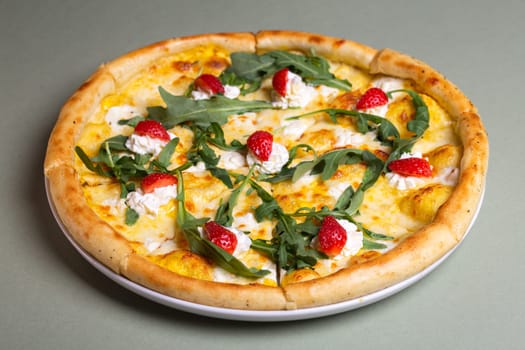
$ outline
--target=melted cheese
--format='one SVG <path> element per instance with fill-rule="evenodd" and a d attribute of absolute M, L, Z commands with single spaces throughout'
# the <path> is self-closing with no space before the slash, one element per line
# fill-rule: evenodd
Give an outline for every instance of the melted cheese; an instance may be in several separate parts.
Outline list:
<path fill-rule="evenodd" d="M 300 143 L 309 144 L 320 154 L 341 147 L 367 149 L 385 158 L 389 150 L 374 138 L 374 134 L 360 135 L 352 117 L 339 117 L 336 124 L 323 113 L 294 121 L 290 117 L 324 108 L 352 108 L 361 94 L 374 84 L 375 77 L 354 67 L 332 62 L 331 70 L 337 77 L 351 81 L 353 87 L 351 92 L 335 92 L 324 87 L 316 87 L 309 104 L 302 109 L 265 110 L 257 113 L 230 116 L 226 124 L 222 125 L 226 141 L 236 140 L 245 143 L 248 136 L 256 130 L 266 130 L 274 133 L 274 140 L 289 149 Z M 137 251 L 161 266 L 178 273 L 196 278 L 239 283 L 253 283 L 253 281 L 230 274 L 187 250 L 187 244 L 182 234 L 176 230 L 176 199 L 160 206 L 158 216 L 142 215 L 134 225 L 129 226 L 124 223 L 125 203 L 119 198 L 120 186 L 92 173 L 77 158 L 76 165 L 88 203 L 99 216 L 135 245 Z M 229 53 L 217 46 L 202 46 L 161 59 L 140 71 L 113 94 L 105 97 L 83 130 L 77 143 L 90 157 L 95 155 L 102 141 L 120 132 L 127 135 L 132 132 L 131 128 L 114 128 L 115 116 L 106 118 L 109 111 L 123 113 L 123 118 L 130 118 L 129 111 L 146 111 L 147 106 L 164 105 L 157 90 L 160 85 L 173 94 L 184 94 L 188 87 L 199 74 L 206 73 L 217 75 L 229 65 Z M 416 231 L 431 220 L 438 207 L 449 195 L 452 187 L 425 183 L 408 191 L 398 190 L 382 175 L 373 186 L 366 191 L 364 200 L 355 219 L 371 230 L 395 238 L 395 242 Z M 330 179 L 322 181 L 319 176 L 306 175 L 294 183 L 288 181 L 275 184 L 260 183 L 277 201 L 285 213 L 293 213 L 300 207 L 319 208 L 325 206 L 332 207 L 347 187 L 357 188 L 361 182 L 366 168 L 364 164 L 342 165 Z M 441 169 L 458 166 L 461 150 L 458 138 L 454 131 L 454 120 L 430 96 L 422 95 L 430 110 L 430 127 L 414 147 L 414 151 L 428 154 L 435 167 Z M 203 168 L 195 167 L 184 173 L 186 207 L 194 216 L 213 218 L 219 205 L 229 197 L 230 190 L 220 181 Z M 252 239 L 271 239 L 275 222 L 266 221 L 259 223 L 255 220 L 254 209 L 261 204 L 260 198 L 253 192 L 241 194 L 233 213 L 235 218 L 232 226 L 241 231 L 248 231 Z M 292 283 L 329 274 L 343 267 L 372 258 L 380 253 L 362 250 L 355 256 L 337 260 L 320 260 L 313 270 L 299 270 L 285 277 L 282 283 Z M 412 137 L 405 124 L 414 117 L 414 108 L 405 93 L 389 103 L 385 116 L 399 129 L 402 137 Z M 169 131 L 181 139 L 171 160 L 171 170 L 186 162 L 186 154 L 192 146 L 193 134 L 189 129 L 178 126 Z M 256 282 L 268 285 L 276 285 L 275 266 L 268 258 L 251 249 L 238 258 L 250 267 L 271 269 L 272 274 Z M 268 78 L 259 90 L 240 99 L 256 99 L 271 100 L 271 82 Z M 312 159 L 312 153 L 299 150 L 294 165 L 303 160 Z M 247 174 L 247 164 L 239 161 L 235 167 L 238 172 Z M 410 86 L 410 82 L 395 82 L 399 85 Z M 214 148 L 220 156 L 224 152 Z"/>

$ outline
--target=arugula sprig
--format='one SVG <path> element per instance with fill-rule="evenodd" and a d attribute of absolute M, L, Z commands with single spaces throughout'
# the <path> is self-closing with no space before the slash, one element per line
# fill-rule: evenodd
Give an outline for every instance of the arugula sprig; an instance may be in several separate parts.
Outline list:
<path fill-rule="evenodd" d="M 356 124 L 357 128 L 360 133 L 365 133 L 376 129 L 378 140 L 392 148 L 390 155 L 384 165 L 384 170 L 391 161 L 398 159 L 404 152 L 410 152 L 413 146 L 422 136 L 429 126 L 429 114 L 428 107 L 420 95 L 415 91 L 407 89 L 401 89 L 388 92 L 387 95 L 391 98 L 392 94 L 402 92 L 407 93 L 411 98 L 412 103 L 415 109 L 414 118 L 407 123 L 407 129 L 414 134 L 411 138 L 401 138 L 398 129 L 387 119 L 382 117 L 353 110 L 337 109 L 323 109 L 288 118 L 292 120 L 324 113 L 328 114 L 332 121 L 337 122 L 337 117 L 343 115 L 350 116 L 356 118 Z"/>
<path fill-rule="evenodd" d="M 391 98 L 392 94 L 400 92 L 406 93 L 411 97 L 412 103 L 415 109 L 415 113 L 414 118 L 407 123 L 407 129 L 415 135 L 405 139 L 398 138 L 393 141 L 393 148 L 385 164 L 386 167 L 390 162 L 399 158 L 404 152 L 410 152 L 413 146 L 422 136 L 429 126 L 430 117 L 428 107 L 420 95 L 416 91 L 405 89 L 401 89 L 388 92 L 387 95 Z"/>
<path fill-rule="evenodd" d="M 90 159 L 81 147 L 75 146 L 75 152 L 79 158 L 89 170 L 101 176 L 115 179 L 120 185 L 120 198 L 126 198 L 129 192 L 135 191 L 135 182 L 154 172 L 169 172 L 168 168 L 172 154 L 173 154 L 180 139 L 175 138 L 168 142 L 156 158 L 149 154 L 144 155 L 135 153 L 129 150 L 125 145 L 128 137 L 121 135 L 117 135 L 106 140 L 102 143 L 96 156 Z M 129 226 L 133 225 L 139 218 L 139 214 L 132 208 L 126 206 L 125 217 L 125 223 Z"/>
<path fill-rule="evenodd" d="M 258 222 L 265 220 L 275 220 L 277 223 L 274 232 L 274 237 L 269 241 L 259 239 L 252 242 L 252 248 L 268 255 L 276 264 L 277 281 L 280 281 L 280 272 L 282 268 L 287 271 L 306 267 L 311 267 L 316 264 L 318 258 L 327 257 L 309 246 L 312 237 L 302 234 L 296 221 L 291 215 L 285 213 L 274 198 L 260 185 L 253 180 L 249 180 L 250 186 L 255 190 L 262 201 L 262 204 L 255 208 L 255 217 Z"/>
<path fill-rule="evenodd" d="M 260 88 L 263 80 L 283 68 L 288 68 L 295 73 L 299 75 L 308 83 L 315 85 L 324 85 L 346 91 L 351 90 L 351 85 L 349 81 L 337 78 L 329 71 L 330 67 L 328 62 L 323 58 L 312 53 L 309 55 L 301 55 L 279 50 L 275 50 L 259 55 L 254 53 L 238 52 L 231 54 L 231 66 L 226 69 L 219 77 L 224 84 L 235 85 L 241 86 L 241 93 L 246 94 L 255 91 Z"/>
<path fill-rule="evenodd" d="M 183 233 L 189 245 L 191 251 L 195 253 L 210 259 L 219 266 L 229 272 L 236 275 L 252 279 L 260 278 L 270 273 L 268 270 L 261 270 L 254 268 L 249 268 L 232 255 L 217 246 L 210 241 L 202 238 L 199 232 L 200 227 L 210 219 L 208 218 L 196 218 L 186 210 L 185 203 L 184 180 L 181 172 L 177 170 L 176 175 L 178 179 L 177 194 L 177 212 L 176 223 L 178 227 Z"/>
<path fill-rule="evenodd" d="M 229 115 L 250 112 L 255 112 L 273 108 L 272 103 L 265 101 L 247 101 L 236 99 L 230 99 L 220 95 L 214 95 L 210 99 L 196 100 L 186 96 L 177 96 L 171 94 L 163 88 L 159 87 L 160 94 L 166 105 L 166 107 L 161 106 L 149 107 L 147 109 L 149 117 L 163 124 L 166 129 L 170 129 L 174 126 L 190 122 L 201 127 L 207 127 L 212 123 L 216 123 L 222 125 L 226 123 Z"/>
<path fill-rule="evenodd" d="M 153 172 L 168 172 L 167 169 L 170 164 L 170 159 L 180 139 L 175 138 L 168 142 L 156 158 L 149 154 L 138 154 L 131 151 L 125 146 L 126 141 L 128 137 L 122 135 L 118 135 L 107 139 L 102 143 L 96 156 L 90 159 L 80 146 L 75 146 L 75 152 L 80 159 L 89 170 L 101 176 L 116 179 L 121 185 L 121 198 L 125 198 L 128 192 L 135 189 L 135 181 L 140 179 Z"/>
<path fill-rule="evenodd" d="M 233 140 L 228 144 L 225 140 L 223 131 L 218 123 L 212 122 L 209 126 L 205 127 L 194 125 L 189 126 L 194 135 L 192 147 L 187 154 L 187 158 L 190 163 L 195 164 L 201 161 L 205 164 L 207 170 L 209 170 L 211 174 L 223 182 L 228 188 L 232 188 L 233 186 L 230 176 L 226 170 L 218 166 L 220 158 L 210 146 L 213 145 L 220 149 L 228 151 L 239 151 L 244 150 L 246 146 L 237 140 Z"/>

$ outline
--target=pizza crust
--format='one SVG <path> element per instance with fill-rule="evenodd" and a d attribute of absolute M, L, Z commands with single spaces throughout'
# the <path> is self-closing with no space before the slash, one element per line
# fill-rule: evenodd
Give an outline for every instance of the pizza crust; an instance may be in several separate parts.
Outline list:
<path fill-rule="evenodd" d="M 89 206 L 84 195 L 77 175 L 74 169 L 66 165 L 61 165 L 48 169 L 46 175 L 48 182 L 48 186 L 52 201 L 55 207 L 56 212 L 73 239 L 86 251 L 98 260 L 115 272 L 120 274 L 122 265 L 126 257 L 133 251 L 128 242 L 109 225 L 98 217 Z"/>
<path fill-rule="evenodd" d="M 102 263 L 133 281 L 170 296 L 201 304 L 229 308 L 259 310 L 278 310 L 311 307 L 335 303 L 359 297 L 395 284 L 421 271 L 436 261 L 459 243 L 471 222 L 482 197 L 488 158 L 488 139 L 474 105 L 456 87 L 434 69 L 419 61 L 389 49 L 379 51 L 352 41 L 309 33 L 286 31 L 263 31 L 256 34 L 246 33 L 229 33 L 205 35 L 166 40 L 129 53 L 100 67 L 77 91 L 66 103 L 51 134 L 44 164 L 44 171 L 48 180 L 50 193 L 58 215 L 75 241 Z M 161 267 L 134 252 L 132 246 L 110 226 L 95 214 L 86 201 L 78 176 L 74 168 L 74 148 L 79 135 L 88 119 L 103 98 L 116 90 L 143 68 L 162 57 L 200 45 L 218 44 L 231 51 L 259 52 L 280 49 L 308 52 L 313 49 L 319 55 L 358 67 L 374 74 L 383 74 L 412 80 L 426 93 L 433 97 L 456 119 L 458 133 L 464 147 L 459 183 L 449 200 L 440 208 L 433 222 L 406 239 L 389 252 L 375 259 L 343 269 L 326 277 L 287 285 L 281 288 L 258 285 L 242 285 L 205 281 L 182 276 Z"/>

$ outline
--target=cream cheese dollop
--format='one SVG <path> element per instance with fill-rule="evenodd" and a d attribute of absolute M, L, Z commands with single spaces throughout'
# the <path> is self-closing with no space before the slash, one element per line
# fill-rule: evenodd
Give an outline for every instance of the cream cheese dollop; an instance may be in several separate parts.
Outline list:
<path fill-rule="evenodd" d="M 126 204 L 140 215 L 147 214 L 154 216 L 156 216 L 160 207 L 166 204 L 177 196 L 177 185 L 171 185 L 157 188 L 152 192 L 148 193 L 144 193 L 141 189 L 128 193 L 125 200 Z"/>
<path fill-rule="evenodd" d="M 272 151 L 268 160 L 264 161 L 259 160 L 259 159 L 249 151 L 246 157 L 247 162 L 250 167 L 255 164 L 257 168 L 260 173 L 269 174 L 274 174 L 279 172 L 282 168 L 289 160 L 289 154 L 287 149 L 282 145 L 273 141 L 272 147 Z"/>
<path fill-rule="evenodd" d="M 272 97 L 273 100 L 272 105 L 275 107 L 285 109 L 292 107 L 303 107 L 309 104 L 318 95 L 318 91 L 314 87 L 304 83 L 300 76 L 292 72 L 288 71 L 287 76 L 286 93 L 284 97 L 273 91 Z"/>

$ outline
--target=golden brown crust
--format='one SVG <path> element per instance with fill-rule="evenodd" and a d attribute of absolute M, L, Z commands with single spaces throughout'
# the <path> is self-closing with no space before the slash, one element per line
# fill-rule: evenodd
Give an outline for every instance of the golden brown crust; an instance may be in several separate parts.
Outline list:
<path fill-rule="evenodd" d="M 79 134 L 88 118 L 98 106 L 103 97 L 113 92 L 115 87 L 113 76 L 106 71 L 105 66 L 101 66 L 69 99 L 62 108 L 57 121 L 51 133 L 48 144 L 44 165 L 44 171 L 47 175 L 49 171 L 55 167 L 63 165 L 72 165 L 74 157 L 74 147 L 78 138 Z"/>
<path fill-rule="evenodd" d="M 313 49 L 316 54 L 330 59 L 336 61 L 342 61 L 360 68 L 369 70 L 369 65 L 377 52 L 376 50 L 356 42 L 348 40 L 305 32 L 274 30 L 272 31 L 261 31 L 256 34 L 257 46 L 257 51 L 284 50 L 297 50 L 307 54 Z"/>
<path fill-rule="evenodd" d="M 76 242 L 90 254 L 117 273 L 120 272 L 120 268 L 124 258 L 132 252 L 132 249 L 126 240 L 117 233 L 106 223 L 97 216 L 88 205 L 76 173 L 70 166 L 64 165 L 49 168 L 47 172 L 48 185 L 49 191 L 57 213 L 65 227 Z"/>
<path fill-rule="evenodd" d="M 392 285 L 418 273 L 435 262 L 458 244 L 463 237 L 474 217 L 482 197 L 488 160 L 488 140 L 483 126 L 474 106 L 461 92 L 458 88 L 429 66 L 412 58 L 389 49 L 381 50 L 371 63 L 371 73 L 378 73 L 413 80 L 428 94 L 440 102 L 457 122 L 457 129 L 464 148 L 464 153 L 460 168 L 461 175 L 457 186 L 447 202 L 439 209 L 433 222 L 406 239 L 389 252 L 371 261 L 339 271 L 332 275 L 323 278 L 290 285 L 284 287 L 288 300 L 296 303 L 298 308 L 311 306 L 328 304 L 359 297 Z"/>
<path fill-rule="evenodd" d="M 409 56 L 390 49 L 382 49 L 376 55 L 370 65 L 370 73 L 375 74 L 384 74 L 412 80 L 420 87 L 422 91 L 433 97 L 453 116 L 458 116 L 462 113 L 469 112 L 477 113 L 474 106 L 453 83 L 448 80 L 440 73 L 426 64 L 416 59 Z"/>
<path fill-rule="evenodd" d="M 147 66 L 156 60 L 174 53 L 183 51 L 200 45 L 215 44 L 220 46 L 232 52 L 236 51 L 255 52 L 255 42 L 253 34 L 249 33 L 217 33 L 215 34 L 199 35 L 168 39 L 131 52 L 120 57 L 112 61 L 106 65 L 106 69 L 112 74 L 116 81 L 120 84 L 127 82 L 130 77 L 137 73 L 137 71 Z"/>
<path fill-rule="evenodd" d="M 281 288 L 259 285 L 242 285 L 227 283 L 218 283 L 186 277 L 162 268 L 139 255 L 131 254 L 128 258 L 122 271 L 123 275 L 138 283 L 173 297 L 200 304 L 227 308 L 257 310 L 286 309 L 287 303 Z"/>
<path fill-rule="evenodd" d="M 263 31 L 254 35 L 250 33 L 232 33 L 204 35 L 166 40 L 127 54 L 99 68 L 64 106 L 49 140 L 44 169 L 49 185 L 50 193 L 58 215 L 75 240 L 92 255 L 113 270 L 136 282 L 170 296 L 197 303 L 221 307 L 258 310 L 303 308 L 334 303 L 359 297 L 392 285 L 418 273 L 439 259 L 459 243 L 472 220 L 482 196 L 488 159 L 488 140 L 482 124 L 475 108 L 459 89 L 436 71 L 424 63 L 389 49 L 378 51 L 352 41 L 303 32 L 285 31 Z M 407 238 L 389 252 L 372 260 L 357 264 L 326 277 L 289 284 L 281 288 L 258 285 L 241 285 L 211 282 L 186 277 L 169 271 L 134 253 L 129 243 L 93 212 L 86 201 L 74 167 L 74 146 L 85 123 L 103 97 L 109 94 L 144 67 L 164 56 L 199 45 L 210 43 L 219 44 L 231 51 L 265 51 L 280 49 L 308 52 L 313 49 L 319 55 L 361 68 L 373 74 L 381 74 L 413 80 L 425 93 L 435 98 L 457 122 L 458 133 L 464 149 L 459 182 L 449 200 L 442 206 L 431 224 Z"/>

